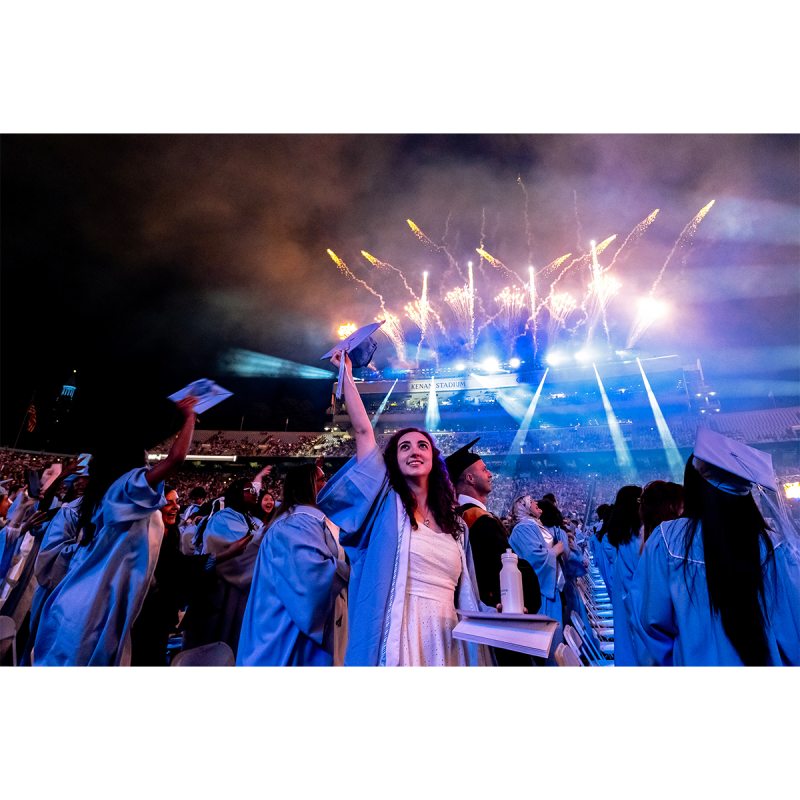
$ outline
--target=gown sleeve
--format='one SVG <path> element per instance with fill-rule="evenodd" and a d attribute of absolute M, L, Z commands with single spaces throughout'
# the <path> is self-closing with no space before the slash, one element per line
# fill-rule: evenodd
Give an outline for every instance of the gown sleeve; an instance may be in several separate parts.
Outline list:
<path fill-rule="evenodd" d="M 672 666 L 674 643 L 678 633 L 670 590 L 669 567 L 669 557 L 661 526 L 657 526 L 646 544 L 633 577 L 625 603 L 628 612 L 634 652 L 640 665 Z"/>
<path fill-rule="evenodd" d="M 149 485 L 146 479 L 147 468 L 142 467 L 128 472 L 112 483 L 102 500 L 102 512 L 104 516 L 104 524 L 123 523 L 133 522 L 146 517 L 166 503 L 163 494 L 163 481 L 155 489 Z"/>
<path fill-rule="evenodd" d="M 317 498 L 317 507 L 340 528 L 340 541 L 343 546 L 360 547 L 360 536 L 364 531 L 374 505 L 388 483 L 388 475 L 381 450 L 377 447 L 362 461 L 353 458 L 329 480 Z"/>
<path fill-rule="evenodd" d="M 52 589 L 59 583 L 66 573 L 73 555 L 78 546 L 77 515 L 76 510 L 64 505 L 54 517 L 46 531 L 36 561 L 34 571 L 37 583 L 47 589 Z"/>

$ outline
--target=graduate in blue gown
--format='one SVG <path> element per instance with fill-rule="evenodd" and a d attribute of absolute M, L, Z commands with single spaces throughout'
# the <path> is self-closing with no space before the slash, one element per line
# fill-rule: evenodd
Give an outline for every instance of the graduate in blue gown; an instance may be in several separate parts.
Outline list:
<path fill-rule="evenodd" d="M 251 480 L 240 478 L 231 482 L 225 492 L 223 509 L 211 514 L 202 531 L 202 554 L 216 556 L 244 537 L 249 536 L 250 540 L 243 552 L 218 564 L 209 590 L 193 600 L 183 621 L 184 641 L 187 649 L 224 640 L 236 654 L 238 646 L 240 631 L 258 552 L 264 531 L 256 514 L 258 507 L 258 491 Z"/>
<path fill-rule="evenodd" d="M 158 509 L 164 503 L 163 480 L 182 464 L 190 446 L 195 423 L 195 398 L 187 397 L 176 404 L 185 420 L 166 458 L 151 468 L 138 467 L 119 473 L 138 454 L 112 451 L 106 455 L 98 452 L 90 465 L 90 479 L 83 498 L 78 523 L 80 546 L 73 555 L 66 573 L 43 605 L 33 649 L 33 665 L 126 665 L 130 663 L 130 636 L 132 626 L 141 608 L 155 569 L 164 529 Z"/>
<path fill-rule="evenodd" d="M 606 529 L 605 539 L 607 546 L 614 547 L 615 555 L 611 569 L 611 577 L 613 586 L 612 601 L 614 628 L 614 662 L 616 666 L 634 666 L 637 662 L 633 653 L 627 615 L 624 602 L 639 556 L 641 545 L 639 499 L 643 491 L 640 486 L 629 485 L 619 488 Z"/>
<path fill-rule="evenodd" d="M 750 491 L 755 484 L 767 488 L 775 480 L 759 462 L 764 453 L 701 428 L 693 455 L 688 460 L 684 476 L 684 517 L 657 526 L 645 546 L 628 595 L 634 646 L 640 663 L 667 666 L 800 665 L 800 559 L 790 540 L 767 525 Z"/>
<path fill-rule="evenodd" d="M 326 482 L 322 470 L 318 465 L 310 464 L 292 468 L 287 473 L 281 509 L 271 525 L 259 551 L 242 625 L 237 655 L 237 666 L 330 666 L 334 664 L 337 634 L 346 638 L 346 631 L 340 630 L 347 620 L 337 599 L 345 598 L 350 569 L 325 516 L 316 506 L 316 495 Z"/>
<path fill-rule="evenodd" d="M 554 653 L 557 647 L 563 640 L 563 613 L 561 592 L 565 585 L 565 577 L 559 559 L 569 547 L 565 544 L 566 534 L 562 531 L 545 526 L 541 521 L 542 511 L 537 501 L 528 493 L 515 499 L 512 504 L 511 513 L 512 532 L 509 537 L 509 542 L 514 552 L 531 564 L 538 578 L 541 592 L 541 605 L 538 613 L 554 619 L 559 623 L 551 645 L 551 654 L 547 661 L 548 665 L 556 665 Z"/>
<path fill-rule="evenodd" d="M 472 611 L 488 611 L 480 602 L 466 525 L 456 512 L 456 500 L 443 461 L 428 432 L 410 429 L 396 433 L 386 450 L 386 459 L 378 448 L 370 422 L 353 380 L 349 356 L 345 357 L 344 398 L 353 427 L 357 453 L 328 483 L 317 499 L 319 507 L 340 529 L 340 541 L 349 556 L 352 569 L 348 591 L 349 637 L 345 665 L 380 666 L 401 664 L 401 640 L 408 631 L 404 629 L 404 607 L 409 576 L 411 533 L 421 526 L 456 539 L 461 567 L 455 591 L 455 608 Z M 463 645 L 465 662 L 470 665 L 487 665 L 493 662 L 486 646 L 451 642 L 454 651 Z M 410 449 L 403 456 L 401 466 L 398 452 L 401 447 Z M 337 352 L 332 361 L 338 368 L 340 359 Z M 443 630 L 443 638 L 449 637 L 449 632 Z"/>

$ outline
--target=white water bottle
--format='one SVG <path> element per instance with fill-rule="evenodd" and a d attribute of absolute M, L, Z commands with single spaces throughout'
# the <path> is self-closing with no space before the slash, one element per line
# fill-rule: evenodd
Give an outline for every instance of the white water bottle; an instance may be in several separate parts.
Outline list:
<path fill-rule="evenodd" d="M 523 613 L 524 607 L 522 577 L 518 567 L 518 557 L 511 549 L 507 549 L 505 553 L 501 555 L 502 567 L 500 574 L 500 597 L 503 613 Z"/>

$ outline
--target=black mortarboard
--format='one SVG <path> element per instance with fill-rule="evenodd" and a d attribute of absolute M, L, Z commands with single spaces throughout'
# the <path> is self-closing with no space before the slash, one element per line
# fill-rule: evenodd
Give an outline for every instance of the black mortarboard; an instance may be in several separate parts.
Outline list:
<path fill-rule="evenodd" d="M 466 469 L 473 464 L 482 459 L 481 455 L 470 452 L 470 449 L 479 441 L 480 437 L 478 437 L 445 458 L 445 462 L 451 481 L 455 484 Z"/>

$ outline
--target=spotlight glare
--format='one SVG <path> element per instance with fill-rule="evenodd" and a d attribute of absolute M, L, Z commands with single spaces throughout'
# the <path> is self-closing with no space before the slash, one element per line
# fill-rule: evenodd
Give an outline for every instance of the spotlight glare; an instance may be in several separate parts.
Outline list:
<path fill-rule="evenodd" d="M 339 325 L 337 330 L 337 334 L 340 340 L 344 340 L 345 339 L 357 330 L 357 326 L 354 323 L 350 322 L 348 323 L 343 323 Z"/>
<path fill-rule="evenodd" d="M 481 362 L 481 366 L 484 371 L 491 372 L 497 372 L 500 368 L 500 364 L 499 359 L 493 356 L 488 356 Z"/>
<path fill-rule="evenodd" d="M 521 364 L 522 363 L 520 359 L 516 357 L 514 357 L 509 360 L 509 366 L 514 369 L 519 368 Z"/>
<path fill-rule="evenodd" d="M 564 360 L 564 356 L 560 353 L 554 352 L 548 354 L 545 360 L 548 365 L 553 367 L 561 365 Z"/>
<path fill-rule="evenodd" d="M 575 353 L 575 360 L 581 363 L 587 363 L 592 360 L 594 356 L 592 352 L 587 348 L 585 348 L 580 350 Z"/>
<path fill-rule="evenodd" d="M 668 314 L 669 308 L 666 303 L 649 296 L 638 299 L 638 309 L 640 318 L 652 321 L 653 320 L 663 318 Z"/>

